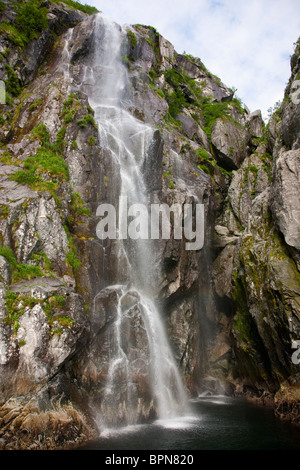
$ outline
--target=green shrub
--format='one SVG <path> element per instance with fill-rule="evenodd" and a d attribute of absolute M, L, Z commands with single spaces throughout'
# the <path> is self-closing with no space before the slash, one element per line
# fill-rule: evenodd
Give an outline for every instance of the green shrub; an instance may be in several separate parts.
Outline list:
<path fill-rule="evenodd" d="M 169 111 L 170 115 L 174 118 L 179 114 L 186 105 L 186 99 L 184 94 L 180 88 L 177 89 L 168 93 L 165 97 L 168 103 L 169 107 Z"/>
<path fill-rule="evenodd" d="M 42 147 L 37 150 L 36 156 L 28 157 L 24 162 L 24 166 L 25 170 L 18 170 L 14 175 L 18 173 L 22 174 L 23 177 L 25 173 L 32 176 L 27 176 L 27 181 L 33 181 L 32 178 L 40 179 L 44 176 L 49 176 L 52 178 L 58 177 L 64 180 L 69 180 L 68 166 L 67 164 L 60 155 L 53 151 L 45 149 Z M 14 178 L 16 182 L 21 182 L 19 178 Z"/>
<path fill-rule="evenodd" d="M 41 144 L 45 145 L 50 143 L 50 134 L 48 129 L 46 125 L 42 124 L 38 124 L 40 125 L 35 126 L 31 133 L 33 137 L 33 138 L 38 139 L 41 143 Z"/>
<path fill-rule="evenodd" d="M 68 227 L 65 225 L 64 227 L 67 235 L 68 241 L 68 246 L 69 250 L 66 256 L 66 258 L 73 271 L 75 275 L 78 271 L 82 263 L 81 262 L 78 257 L 77 253 L 77 249 L 75 245 L 74 241 L 71 235 L 70 234 Z"/>
<path fill-rule="evenodd" d="M 234 97 L 231 101 L 231 103 L 237 110 L 241 115 L 245 115 L 245 108 L 244 110 L 243 105 L 241 99 L 237 97 Z"/>
<path fill-rule="evenodd" d="M 170 84 L 173 88 L 177 88 L 183 81 L 183 79 L 181 75 L 173 69 L 166 70 L 164 74 L 166 82 Z"/>
<path fill-rule="evenodd" d="M 31 258 L 32 260 L 36 260 L 38 263 L 43 265 L 43 268 L 46 272 L 50 272 L 51 270 L 51 262 L 45 252 L 38 252 L 33 254 L 32 253 Z"/>
<path fill-rule="evenodd" d="M 70 148 L 72 150 L 76 150 L 78 149 L 78 145 L 76 140 L 74 141 L 72 141 Z"/>
<path fill-rule="evenodd" d="M 207 160 L 211 159 L 211 154 L 204 148 L 202 147 L 196 150 L 196 152 L 197 156 L 202 160 Z"/>
<path fill-rule="evenodd" d="M 96 141 L 96 139 L 93 135 L 91 136 L 90 136 L 87 142 L 90 147 L 91 145 L 91 147 L 95 145 Z"/>
<path fill-rule="evenodd" d="M 4 246 L 0 245 L 0 255 L 6 258 L 12 270 L 12 279 L 14 283 L 22 279 L 27 279 L 29 280 L 39 276 L 43 276 L 44 274 L 42 270 L 39 266 L 33 265 L 29 265 L 21 263 L 21 264 L 18 263 L 12 250 Z"/>
<path fill-rule="evenodd" d="M 125 54 L 123 53 L 121 56 L 122 63 L 127 66 L 130 67 L 130 63 L 131 65 L 129 57 Z"/>
<path fill-rule="evenodd" d="M 128 32 L 127 30 L 127 35 L 128 41 L 130 45 L 131 48 L 134 48 L 136 44 L 137 40 L 136 39 L 135 33 L 134 35 L 133 31 L 129 30 Z"/>
<path fill-rule="evenodd" d="M 97 130 L 97 126 L 95 122 L 94 118 L 92 114 L 87 114 L 82 118 L 77 121 L 77 123 L 80 128 L 85 128 L 90 124 L 96 128 Z"/>
<path fill-rule="evenodd" d="M 12 96 L 16 97 L 20 94 L 21 90 L 18 77 L 17 76 L 13 69 L 7 64 L 6 63 L 7 79 L 8 80 L 5 80 L 6 91 L 12 95 Z"/>
<path fill-rule="evenodd" d="M 69 242 L 69 250 L 66 256 L 66 258 L 74 273 L 75 274 L 77 273 L 82 263 L 81 262 L 78 257 L 77 252 L 76 245 L 75 247 L 74 241 L 70 241 L 72 242 Z"/>
<path fill-rule="evenodd" d="M 38 38 L 40 32 L 48 27 L 47 10 L 46 8 L 39 8 L 40 2 L 34 0 L 30 0 L 27 3 L 21 4 L 16 7 L 17 14 L 15 24 L 18 29 L 22 34 L 23 42 L 28 43 L 33 39 Z"/>
<path fill-rule="evenodd" d="M 159 96 L 162 98 L 165 98 L 165 95 L 162 89 L 157 89 L 156 92 L 158 95 Z"/>
<path fill-rule="evenodd" d="M 152 69 L 148 72 L 148 76 L 152 79 L 150 80 L 155 80 L 157 77 L 157 72 L 153 69 Z"/>
<path fill-rule="evenodd" d="M 6 259 L 11 267 L 11 268 L 15 269 L 17 265 L 17 262 L 13 252 L 10 248 L 0 245 L 0 255 L 6 258 Z"/>
<path fill-rule="evenodd" d="M 58 150 L 62 151 L 64 147 L 64 140 L 66 132 L 66 128 L 67 127 L 63 126 L 62 127 L 58 132 L 56 138 L 56 146 L 57 150 Z"/>
<path fill-rule="evenodd" d="M 72 93 L 68 96 L 67 100 L 66 100 L 63 102 L 64 108 L 70 108 L 74 103 L 74 102 L 78 101 L 78 96 L 76 94 Z"/>
<path fill-rule="evenodd" d="M 20 310 L 20 305 L 19 296 L 15 293 L 7 290 L 6 295 L 6 320 L 9 324 L 13 325 L 13 330 L 15 335 L 16 334 L 18 330 L 19 326 L 19 322 L 18 320 L 20 315 L 24 314 L 24 309 Z"/>
<path fill-rule="evenodd" d="M 10 211 L 9 207 L 5 204 L 0 206 L 1 213 L 0 218 L 4 218 L 7 219 L 9 217 Z"/>
<path fill-rule="evenodd" d="M 69 110 L 65 112 L 63 118 L 64 123 L 68 124 L 69 123 L 73 121 L 75 116 L 75 111 L 73 110 Z"/>
<path fill-rule="evenodd" d="M 35 155 L 27 158 L 23 164 L 24 169 L 18 169 L 15 173 L 10 175 L 10 179 L 21 184 L 26 184 L 36 190 L 48 190 L 53 196 L 58 204 L 59 204 L 56 191 L 59 181 L 69 181 L 69 171 L 68 166 L 61 153 L 63 146 L 63 138 L 65 134 L 65 129 L 63 126 L 58 133 L 55 144 L 50 143 L 50 134 L 44 123 L 35 127 L 32 132 L 33 137 L 41 141 L 41 145 L 37 150 Z"/>
<path fill-rule="evenodd" d="M 14 25 L 9 23 L 5 21 L 0 24 L 0 34 L 3 35 L 5 34 L 10 41 L 14 43 L 17 47 L 23 48 L 25 47 L 25 43 L 23 38 L 19 31 L 18 30 Z"/>
<path fill-rule="evenodd" d="M 44 275 L 44 273 L 40 267 L 38 266 L 33 265 L 19 264 L 16 270 L 13 274 L 12 280 L 16 282 L 22 279 L 26 279 L 29 280 Z"/>
<path fill-rule="evenodd" d="M 41 104 L 42 103 L 42 99 L 41 97 L 39 98 L 33 103 L 29 106 L 29 111 L 33 111 L 38 108 Z"/>
<path fill-rule="evenodd" d="M 15 335 L 16 335 L 20 325 L 19 322 L 19 317 L 24 313 L 26 308 L 28 307 L 31 309 L 38 304 L 42 304 L 43 301 L 41 299 L 37 299 L 30 296 L 26 295 L 17 294 L 11 291 L 6 291 L 6 309 L 7 315 L 5 321 L 9 324 L 13 326 L 13 331 Z M 19 345 L 25 344 L 21 342 Z"/>
<path fill-rule="evenodd" d="M 70 216 L 69 216 L 67 221 L 69 226 L 71 227 L 79 223 L 80 221 L 81 216 L 90 216 L 91 214 L 90 209 L 86 208 L 80 194 L 76 191 L 72 193 L 71 197 L 71 201 L 69 206 L 70 212 Z"/>
<path fill-rule="evenodd" d="M 89 15 L 90 15 L 98 13 L 98 11 L 96 7 L 90 6 L 86 4 L 84 4 L 84 5 L 79 2 L 71 0 L 56 0 L 55 3 L 64 3 L 70 7 L 81 11 Z"/>
<path fill-rule="evenodd" d="M 216 119 L 221 118 L 225 116 L 229 116 L 229 110 L 227 102 L 223 102 L 211 101 L 210 98 L 203 98 L 202 100 L 201 107 L 203 116 L 204 118 L 205 126 L 204 130 L 210 138 L 212 126 Z"/>
<path fill-rule="evenodd" d="M 64 101 L 64 107 L 62 112 L 60 116 L 61 119 L 63 119 L 64 123 L 67 124 L 73 121 L 76 114 L 79 108 L 79 102 L 78 98 L 76 94 L 70 94 L 67 100 Z"/>
<path fill-rule="evenodd" d="M 211 174 L 211 169 L 208 168 L 206 164 L 198 164 L 197 167 L 202 171 L 207 174 Z"/>

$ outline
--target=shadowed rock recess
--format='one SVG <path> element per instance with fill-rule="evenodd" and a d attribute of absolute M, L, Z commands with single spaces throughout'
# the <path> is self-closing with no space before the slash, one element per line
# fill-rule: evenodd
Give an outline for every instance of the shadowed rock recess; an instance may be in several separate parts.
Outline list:
<path fill-rule="evenodd" d="M 94 9 L 72 1 L 17 2 L 2 0 L 0 4 L 0 78 L 6 85 L 5 103 L 0 106 L 0 449 L 48 449 L 71 448 L 99 436 L 102 427 L 149 421 L 160 416 L 160 406 L 149 371 L 155 361 L 155 345 L 149 338 L 147 312 L 154 308 L 130 278 L 130 248 L 113 240 L 100 240 L 96 235 L 98 205 L 119 201 L 127 174 L 116 156 L 121 132 L 119 115 L 110 120 L 120 134 L 109 133 L 97 87 L 113 63 L 104 66 L 107 49 L 106 22 Z M 206 392 L 245 396 L 271 406 L 277 416 L 299 424 L 300 372 L 293 342 L 300 339 L 300 177 L 299 106 L 300 49 L 299 40 L 291 60 L 291 75 L 282 103 L 265 124 L 259 111 L 250 112 L 221 80 L 208 71 L 199 58 L 181 54 L 151 26 L 136 25 L 124 28 L 112 26 L 119 40 L 119 67 L 123 77 L 118 107 L 129 126 L 123 137 L 129 157 L 140 152 L 139 180 L 131 179 L 131 186 L 144 185 L 150 203 L 204 204 L 204 245 L 199 251 L 185 250 L 185 239 L 158 239 L 148 261 L 152 271 L 147 288 L 170 347 L 158 351 L 158 362 L 167 362 L 176 372 L 169 380 L 178 383 L 177 403 Z M 159 380 L 167 380 L 165 371 L 160 371 Z M 185 389 L 181 391 L 178 374 Z"/>

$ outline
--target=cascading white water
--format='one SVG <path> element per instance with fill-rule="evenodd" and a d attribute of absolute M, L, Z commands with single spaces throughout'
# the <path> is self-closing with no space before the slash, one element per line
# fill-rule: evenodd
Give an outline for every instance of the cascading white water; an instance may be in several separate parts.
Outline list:
<path fill-rule="evenodd" d="M 70 52 L 69 47 L 71 43 L 74 29 L 70 28 L 67 32 L 65 36 L 65 40 L 64 45 L 62 52 L 62 59 L 60 63 L 62 67 L 62 71 L 65 79 L 65 83 L 69 83 L 71 82 L 70 77 Z"/>
<path fill-rule="evenodd" d="M 119 255 L 127 263 L 128 285 L 116 286 L 119 299 L 117 316 L 114 326 L 114 340 L 111 347 L 109 366 L 102 404 L 103 413 L 107 412 L 108 407 L 126 406 L 127 412 L 127 425 L 136 421 L 136 412 L 129 409 L 138 408 L 140 401 L 134 376 L 136 372 L 134 363 L 143 358 L 134 358 L 124 343 L 124 331 L 134 312 L 138 312 L 147 341 L 148 361 L 148 376 L 147 383 L 151 388 L 150 395 L 159 419 L 171 418 L 187 411 L 187 400 L 183 385 L 169 345 L 159 311 L 153 299 L 155 293 L 156 269 L 153 253 L 153 240 L 125 240 L 119 239 L 118 244 Z M 122 29 L 99 13 L 95 21 L 95 43 L 94 66 L 87 71 L 89 83 L 93 83 L 89 93 L 89 102 L 95 113 L 95 120 L 98 124 L 101 147 L 105 149 L 119 170 L 121 184 L 119 193 L 121 204 L 118 208 L 120 225 L 127 219 L 127 211 L 122 201 L 127 201 L 128 206 L 137 203 L 149 206 L 147 190 L 142 171 L 144 161 L 154 133 L 154 129 L 139 121 L 126 111 L 122 103 L 128 82 L 127 70 L 121 59 Z M 135 309 L 123 307 L 129 295 L 135 298 Z M 121 383 L 125 390 L 119 403 L 116 403 L 115 394 Z M 118 205 L 119 200 L 113 202 Z"/>

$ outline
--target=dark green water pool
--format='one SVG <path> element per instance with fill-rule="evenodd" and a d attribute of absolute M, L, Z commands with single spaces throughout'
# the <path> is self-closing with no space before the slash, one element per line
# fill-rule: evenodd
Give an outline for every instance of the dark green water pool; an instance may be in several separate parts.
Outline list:
<path fill-rule="evenodd" d="M 168 421 L 157 421 L 149 425 L 130 426 L 122 429 L 106 431 L 99 440 L 92 442 L 78 450 L 177 450 L 193 451 L 200 450 L 300 450 L 300 428 L 277 420 L 272 411 L 264 407 L 259 407 L 240 399 L 219 396 L 200 398 L 191 402 L 191 416 Z"/>

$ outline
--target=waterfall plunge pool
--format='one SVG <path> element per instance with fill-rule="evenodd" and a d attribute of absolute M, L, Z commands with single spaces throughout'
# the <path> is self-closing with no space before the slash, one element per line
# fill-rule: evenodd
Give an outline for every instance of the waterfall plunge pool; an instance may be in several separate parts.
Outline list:
<path fill-rule="evenodd" d="M 271 409 L 253 404 L 243 399 L 220 396 L 210 396 L 196 399 L 190 402 L 192 412 L 192 416 L 162 421 L 158 420 L 151 424 L 131 426 L 113 430 L 105 430 L 99 439 L 79 448 L 78 450 L 128 451 L 133 450 L 164 450 L 175 451 L 182 450 L 186 451 L 209 450 L 300 450 L 300 427 L 278 420 Z"/>

